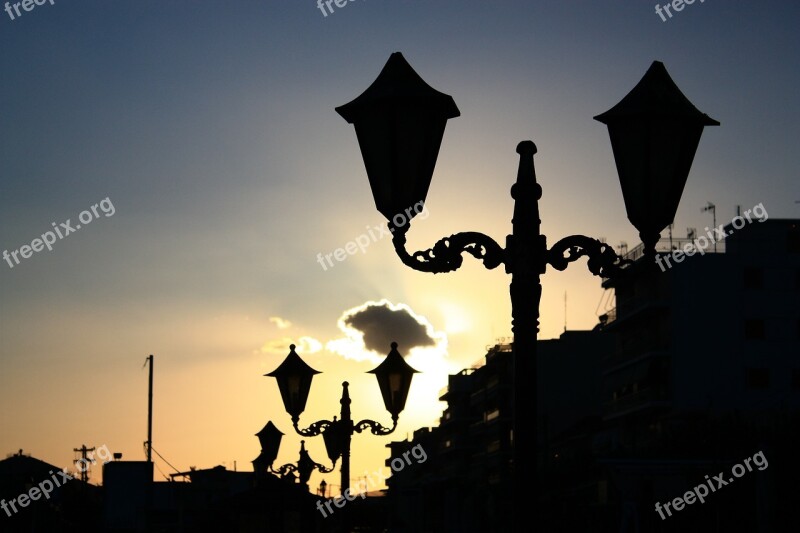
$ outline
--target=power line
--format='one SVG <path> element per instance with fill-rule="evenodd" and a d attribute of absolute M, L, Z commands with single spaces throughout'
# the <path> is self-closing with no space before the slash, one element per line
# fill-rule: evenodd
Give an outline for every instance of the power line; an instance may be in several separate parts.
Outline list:
<path fill-rule="evenodd" d="M 156 449 L 151 447 L 152 451 L 160 458 L 170 467 L 177 473 L 181 473 L 181 472 L 165 459 Z"/>

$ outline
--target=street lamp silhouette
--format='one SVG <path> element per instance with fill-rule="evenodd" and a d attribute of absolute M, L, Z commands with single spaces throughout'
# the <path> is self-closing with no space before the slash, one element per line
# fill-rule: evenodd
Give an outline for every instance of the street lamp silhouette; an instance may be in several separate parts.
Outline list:
<path fill-rule="evenodd" d="M 288 463 L 281 466 L 276 469 L 272 466 L 277 456 L 283 434 L 270 420 L 260 432 L 256 434 L 261 444 L 261 453 L 253 462 L 255 472 L 262 474 L 267 471 L 277 474 L 282 478 L 294 482 L 296 472 L 300 484 L 307 490 L 310 476 L 314 469 L 318 469 L 321 473 L 330 473 L 335 466 L 335 460 L 332 467 L 328 468 L 321 464 L 315 462 L 310 456 L 305 448 L 305 441 L 301 439 L 301 446 L 297 463 Z"/>
<path fill-rule="evenodd" d="M 273 464 L 277 456 L 283 434 L 270 420 L 268 422 L 256 435 L 261 445 L 261 454 L 252 462 L 266 467 Z"/>
<path fill-rule="evenodd" d="M 635 88 L 610 110 L 593 118 L 607 125 L 629 221 L 639 230 L 646 256 L 653 257 L 662 230 L 672 223 L 705 125 L 716 126 L 720 123 L 701 112 L 685 97 L 670 77 L 662 62 L 655 61 Z"/>
<path fill-rule="evenodd" d="M 543 190 L 536 180 L 533 156 L 538 150 L 531 140 L 520 142 L 516 150 L 520 157 L 516 183 L 510 189 L 515 202 L 512 221 L 513 233 L 507 236 L 505 248 L 485 234 L 465 231 L 439 240 L 431 249 L 408 253 L 405 236 L 415 211 L 407 208 L 425 201 L 447 121 L 461 115 L 452 97 L 433 89 L 418 75 L 399 52 L 393 53 L 376 79 L 358 98 L 335 109 L 347 122 L 354 125 L 376 207 L 388 219 L 395 251 L 403 263 L 418 271 L 437 273 L 454 271 L 462 265 L 464 251 L 481 260 L 488 270 L 504 264 L 506 273 L 512 274 L 511 287 L 514 379 L 513 458 L 515 529 L 523 530 L 522 513 L 532 502 L 525 481 L 535 479 L 538 445 L 536 424 L 537 402 L 536 346 L 541 290 L 540 277 L 549 265 L 560 271 L 582 256 L 588 256 L 588 268 L 593 274 L 608 277 L 620 275 L 628 262 L 617 255 L 612 247 L 596 239 L 580 235 L 565 237 L 548 249 L 545 236 L 541 234 L 538 203 Z M 720 124 L 698 111 L 678 89 L 661 63 L 655 61 L 637 86 L 611 110 L 594 118 L 607 125 L 629 219 L 639 231 L 645 246 L 646 258 L 653 259 L 661 230 L 671 224 L 704 126 Z M 533 504 L 539 500 L 534 490 Z"/>
<path fill-rule="evenodd" d="M 341 458 L 341 476 L 340 491 L 343 496 L 350 487 L 350 446 L 353 433 L 360 433 L 368 428 L 373 435 L 385 436 L 390 434 L 396 429 L 399 416 L 405 406 L 413 375 L 418 372 L 407 364 L 398 351 L 396 342 L 391 342 L 391 349 L 386 358 L 379 366 L 369 372 L 376 376 L 386 409 L 392 417 L 392 426 L 388 428 L 375 421 L 366 419 L 354 424 L 350 415 L 349 382 L 342 382 L 342 390 L 340 418 L 334 417 L 332 421 L 324 420 L 315 422 L 306 429 L 299 429 L 299 418 L 305 408 L 314 375 L 319 373 L 302 360 L 295 351 L 296 345 L 290 345 L 290 352 L 278 368 L 264 376 L 276 378 L 286 412 L 292 417 L 293 427 L 298 434 L 306 437 L 322 435 L 328 456 L 333 463 Z"/>

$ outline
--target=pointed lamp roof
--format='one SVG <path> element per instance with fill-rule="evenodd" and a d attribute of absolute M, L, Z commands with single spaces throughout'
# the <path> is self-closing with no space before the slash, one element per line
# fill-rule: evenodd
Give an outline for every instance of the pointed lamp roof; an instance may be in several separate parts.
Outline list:
<path fill-rule="evenodd" d="M 602 123 L 607 124 L 615 120 L 640 115 L 654 116 L 663 115 L 693 120 L 705 126 L 716 126 L 721 124 L 697 109 L 682 92 L 672 79 L 663 63 L 659 61 L 654 61 L 637 85 L 618 103 L 610 109 L 594 118 Z"/>
<path fill-rule="evenodd" d="M 340 106 L 335 109 L 347 122 L 352 124 L 366 112 L 370 112 L 380 105 L 389 105 L 394 106 L 401 104 L 421 106 L 433 109 L 447 119 L 458 117 L 460 113 L 452 97 L 433 88 L 423 80 L 411 66 L 400 52 L 393 52 L 389 59 L 376 79 L 364 92 L 349 103 Z"/>

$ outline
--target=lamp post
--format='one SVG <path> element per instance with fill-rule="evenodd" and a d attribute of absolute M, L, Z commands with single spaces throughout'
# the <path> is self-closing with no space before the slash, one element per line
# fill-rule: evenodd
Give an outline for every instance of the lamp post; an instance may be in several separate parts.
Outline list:
<path fill-rule="evenodd" d="M 300 483 L 304 489 L 308 490 L 308 481 L 312 472 L 316 469 L 323 473 L 330 473 L 335 466 L 335 460 L 330 468 L 315 462 L 310 456 L 305 448 L 305 441 L 301 439 L 301 446 L 297 463 L 288 463 L 281 466 L 276 469 L 272 466 L 277 456 L 283 434 L 270 420 L 261 431 L 255 435 L 259 438 L 262 449 L 260 454 L 253 462 L 255 472 L 262 473 L 269 471 L 278 475 L 283 479 L 294 479 L 295 471 Z"/>
<path fill-rule="evenodd" d="M 305 441 L 301 439 L 301 447 L 297 463 L 287 463 L 276 469 L 270 465 L 269 470 L 283 478 L 289 477 L 292 473 L 297 472 L 300 484 L 307 490 L 308 488 L 308 481 L 313 470 L 317 469 L 322 473 L 328 473 L 332 471 L 335 466 L 335 462 L 332 467 L 328 468 L 314 461 L 305 449 Z"/>
<path fill-rule="evenodd" d="M 525 483 L 535 478 L 537 457 L 537 390 L 536 347 L 541 289 L 540 277 L 549 265 L 560 271 L 582 256 L 588 256 L 588 268 L 593 274 L 608 277 L 619 274 L 626 263 L 610 246 L 596 239 L 580 235 L 565 237 L 548 249 L 545 236 L 541 234 L 538 203 L 543 190 L 536 180 L 533 156 L 538 150 L 532 141 L 519 142 L 516 150 L 520 157 L 516 182 L 510 190 L 515 201 L 512 234 L 507 236 L 505 248 L 483 233 L 463 232 L 441 239 L 431 249 L 409 253 L 405 246 L 409 223 L 394 224 L 394 217 L 412 205 L 425 201 L 447 120 L 461 114 L 452 98 L 427 85 L 399 52 L 393 53 L 373 84 L 352 101 L 335 109 L 349 123 L 354 125 L 376 206 L 389 221 L 396 253 L 405 265 L 422 272 L 440 273 L 454 271 L 462 265 L 464 251 L 481 260 L 488 270 L 504 264 L 506 273 L 511 274 L 510 292 L 512 308 L 513 354 L 513 495 L 515 531 L 524 531 L 523 510 L 531 506 L 530 492 Z M 672 221 L 704 126 L 719 124 L 697 110 L 679 90 L 660 62 L 654 62 L 638 85 L 614 108 L 595 118 L 608 126 L 629 220 L 640 231 L 647 257 L 653 259 L 660 232 Z M 533 504 L 538 503 L 538 493 L 534 491 Z"/>
<path fill-rule="evenodd" d="M 353 424 L 350 411 L 349 382 L 342 382 L 342 393 L 339 419 L 317 421 L 304 430 L 299 428 L 299 418 L 304 410 L 314 375 L 320 373 L 312 368 L 297 355 L 294 344 L 290 345 L 290 351 L 286 358 L 276 370 L 264 375 L 276 378 L 285 409 L 292 419 L 293 427 L 298 434 L 306 437 L 322 435 L 328 456 L 333 463 L 341 458 L 341 480 L 340 487 L 341 495 L 348 496 L 350 485 L 350 447 L 352 435 L 369 429 L 372 434 L 382 436 L 391 434 L 396 428 L 400 412 L 404 409 L 413 376 L 417 371 L 407 364 L 398 351 L 396 342 L 392 342 L 390 351 L 385 360 L 376 368 L 368 372 L 375 374 L 379 384 L 385 407 L 392 417 L 392 426 L 388 428 L 375 421 L 366 419 Z"/>

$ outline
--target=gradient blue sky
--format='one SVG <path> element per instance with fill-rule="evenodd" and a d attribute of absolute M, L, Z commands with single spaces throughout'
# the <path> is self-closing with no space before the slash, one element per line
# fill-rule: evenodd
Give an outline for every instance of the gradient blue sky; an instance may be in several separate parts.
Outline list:
<path fill-rule="evenodd" d="M 105 444 L 129 459 L 141 459 L 146 423 L 146 354 L 156 354 L 155 448 L 180 469 L 236 463 L 244 470 L 259 452 L 255 434 L 270 418 L 286 433 L 279 461 L 295 460 L 298 448 L 272 379 L 261 377 L 281 363 L 292 340 L 306 348 L 308 361 L 319 370 L 304 422 L 337 414 L 339 382 L 351 381 L 354 416 L 389 421 L 376 399 L 372 357 L 324 349 L 330 341 L 347 337 L 337 323 L 345 311 L 378 299 L 407 305 L 443 342 L 410 358 L 426 372 L 415 384 L 395 439 L 437 420 L 443 406 L 435 400 L 448 374 L 479 359 L 495 338 L 509 335 L 508 277 L 499 269 L 489 272 L 470 259 L 459 272 L 435 277 L 404 268 L 386 238 L 325 272 L 315 260 L 383 221 L 374 207 L 353 129 L 333 111 L 371 84 L 391 53 L 400 50 L 425 81 L 454 98 L 463 115 L 448 124 L 427 203 L 430 216 L 413 224 L 408 245 L 421 249 L 456 231 L 480 230 L 502 241 L 510 229 L 517 142 L 529 138 L 537 144 L 536 169 L 543 188 L 542 228 L 551 243 L 573 232 L 638 244 L 625 215 L 606 129 L 591 118 L 613 106 L 637 83 L 653 60 L 661 60 L 690 101 L 723 125 L 705 130 L 676 219 L 676 235 L 712 224 L 701 208 L 708 200 L 718 205 L 718 223 L 730 221 L 736 210 L 762 203 L 772 218 L 798 216 L 800 33 L 800 4 L 786 1 L 693 3 L 663 23 L 649 1 L 353 1 L 325 17 L 311 0 L 65 2 L 56 0 L 12 20 L 0 11 L 0 249 L 14 250 L 108 196 L 116 210 L 12 268 L 0 262 L 0 453 L 22 449 L 60 466 L 69 466 L 73 446 Z M 591 329 L 602 310 L 603 289 L 582 264 L 543 276 L 542 338 L 556 337 L 564 327 L 564 291 L 569 293 L 569 329 Z M 387 439 L 356 436 L 353 451 L 353 475 L 382 468 Z M 326 456 L 318 438 L 308 448 L 319 462 Z"/>

